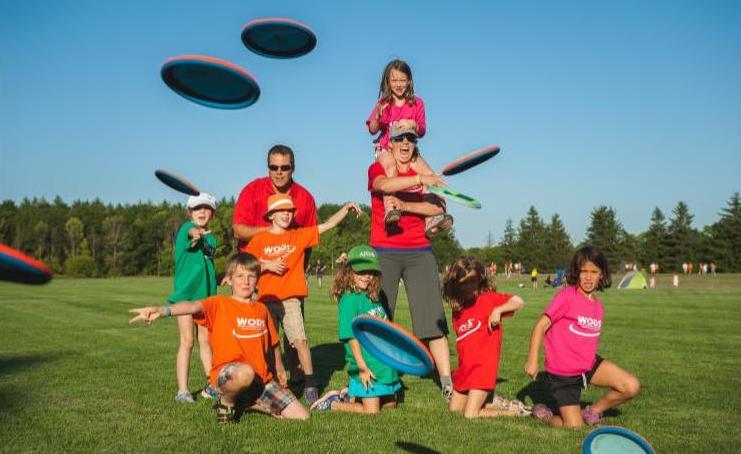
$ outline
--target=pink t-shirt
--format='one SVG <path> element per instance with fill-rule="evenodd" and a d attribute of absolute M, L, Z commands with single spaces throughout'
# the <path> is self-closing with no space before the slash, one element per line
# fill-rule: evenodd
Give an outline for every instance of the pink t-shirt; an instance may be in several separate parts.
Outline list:
<path fill-rule="evenodd" d="M 390 128 L 391 124 L 400 120 L 407 119 L 414 120 L 417 124 L 417 132 L 419 137 L 425 136 L 426 128 L 425 109 L 423 100 L 415 96 L 412 102 L 406 102 L 401 106 L 397 106 L 392 103 L 385 108 L 381 116 L 379 123 L 380 134 L 379 145 L 382 149 L 388 149 Z M 366 123 L 368 126 L 375 116 L 378 107 L 375 105 Z"/>
<path fill-rule="evenodd" d="M 543 313 L 551 319 L 551 326 L 545 335 L 544 343 L 545 355 L 545 368 L 547 372 L 562 376 L 570 376 L 579 375 L 588 371 L 593 367 L 598 349 L 602 322 L 604 314 L 604 306 L 596 297 L 591 300 L 585 296 L 575 286 L 565 288 L 557 293 Z"/>

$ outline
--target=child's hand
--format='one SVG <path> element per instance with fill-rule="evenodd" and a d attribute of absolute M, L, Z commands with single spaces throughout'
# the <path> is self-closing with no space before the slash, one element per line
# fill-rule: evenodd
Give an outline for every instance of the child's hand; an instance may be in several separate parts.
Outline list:
<path fill-rule="evenodd" d="M 158 307 L 147 307 L 143 308 L 129 309 L 130 313 L 138 314 L 134 318 L 130 319 L 128 323 L 132 324 L 138 321 L 144 321 L 148 324 L 150 324 L 157 319 L 161 317 L 160 308 Z"/>
<path fill-rule="evenodd" d="M 283 388 L 287 388 L 288 383 L 288 379 L 287 374 L 285 370 L 280 370 L 276 372 L 276 374 L 278 382 Z"/>
<path fill-rule="evenodd" d="M 278 275 L 282 275 L 288 270 L 288 266 L 281 260 L 275 260 L 273 261 L 262 261 L 261 268 L 264 271 L 269 271 L 274 273 Z"/>
<path fill-rule="evenodd" d="M 191 239 L 190 244 L 191 247 L 195 246 L 200 240 L 203 237 L 211 232 L 202 228 L 198 227 L 193 227 L 188 231 L 188 235 Z"/>
<path fill-rule="evenodd" d="M 488 325 L 490 330 L 492 330 L 501 323 L 501 313 L 496 309 L 494 309 L 491 313 L 488 320 Z"/>
<path fill-rule="evenodd" d="M 538 370 L 538 363 L 537 359 L 534 359 L 534 360 L 530 358 L 529 357 L 524 366 L 524 370 L 527 375 L 532 379 L 535 380 L 537 376 Z"/>
<path fill-rule="evenodd" d="M 366 368 L 359 369 L 359 378 L 361 383 L 366 390 L 373 387 L 372 382 L 376 377 L 373 372 Z"/>

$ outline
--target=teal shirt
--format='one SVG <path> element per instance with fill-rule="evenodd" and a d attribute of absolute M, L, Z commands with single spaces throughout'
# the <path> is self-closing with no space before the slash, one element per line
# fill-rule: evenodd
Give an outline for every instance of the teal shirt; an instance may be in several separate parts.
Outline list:
<path fill-rule="evenodd" d="M 168 303 L 176 303 L 182 301 L 197 301 L 216 294 L 217 290 L 215 271 L 213 259 L 217 244 L 216 239 L 211 233 L 200 239 L 195 246 L 191 247 L 188 231 L 197 225 L 190 221 L 186 221 L 178 232 L 175 242 L 174 253 L 175 266 L 174 291 L 168 298 Z"/>
<path fill-rule="evenodd" d="M 356 292 L 346 292 L 341 297 L 339 301 L 339 339 L 343 342 L 346 353 L 345 357 L 348 364 L 348 375 L 352 378 L 358 379 L 359 370 L 348 341 L 355 338 L 352 328 L 352 320 L 360 314 L 368 314 L 387 319 L 384 308 L 378 303 L 370 300 L 366 293 Z M 376 377 L 375 382 L 382 384 L 394 384 L 399 381 L 398 372 L 384 364 L 374 357 L 361 345 L 361 352 L 369 368 Z"/>

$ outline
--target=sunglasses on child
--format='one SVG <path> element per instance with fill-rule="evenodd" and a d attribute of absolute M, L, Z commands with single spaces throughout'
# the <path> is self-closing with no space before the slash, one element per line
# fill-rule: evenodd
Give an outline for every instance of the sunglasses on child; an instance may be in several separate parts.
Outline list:
<path fill-rule="evenodd" d="M 405 139 L 409 142 L 415 144 L 417 143 L 417 137 L 412 134 L 408 133 L 406 134 L 402 134 L 402 135 L 391 138 L 392 143 L 393 142 L 401 142 Z"/>
<path fill-rule="evenodd" d="M 289 165 L 268 165 L 269 170 L 276 172 L 280 170 L 281 171 L 286 172 L 291 170 L 293 166 Z"/>

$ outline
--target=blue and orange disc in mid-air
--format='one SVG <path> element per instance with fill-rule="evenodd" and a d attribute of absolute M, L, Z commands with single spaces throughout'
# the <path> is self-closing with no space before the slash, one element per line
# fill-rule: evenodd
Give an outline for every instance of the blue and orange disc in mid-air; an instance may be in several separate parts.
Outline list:
<path fill-rule="evenodd" d="M 43 284 L 48 282 L 52 277 L 52 271 L 45 265 L 41 262 L 19 251 L 4 245 L 0 243 L 0 280 L 28 284 Z"/>
<path fill-rule="evenodd" d="M 444 176 L 449 176 L 458 174 L 480 164 L 497 155 L 500 151 L 500 147 L 497 145 L 485 148 L 466 155 L 459 158 L 446 166 L 441 172 Z"/>
<path fill-rule="evenodd" d="M 292 19 L 273 17 L 250 20 L 243 28 L 241 34 L 242 41 L 248 49 L 262 56 L 283 59 L 299 57 L 311 52 L 317 44 L 316 36 L 310 27 Z"/>
<path fill-rule="evenodd" d="M 622 427 L 614 426 L 603 426 L 589 433 L 584 440 L 582 446 L 582 454 L 654 454 L 655 451 L 648 441 L 636 433 Z"/>
<path fill-rule="evenodd" d="M 161 70 L 161 76 L 166 85 L 183 97 L 196 103 L 209 107 L 223 109 L 239 109 L 248 107 L 255 103 L 260 95 L 260 88 L 255 78 L 243 68 L 225 60 L 213 57 L 198 55 L 181 55 L 167 59 L 163 64 Z"/>
<path fill-rule="evenodd" d="M 188 195 L 195 196 L 200 195 L 200 190 L 189 181 L 179 175 L 175 174 L 171 172 L 159 169 L 155 171 L 155 176 L 166 185 L 175 190 Z"/>
<path fill-rule="evenodd" d="M 411 333 L 397 324 L 381 318 L 370 315 L 360 315 L 352 321 L 352 330 L 357 340 L 366 350 L 380 361 L 392 368 L 400 372 L 412 375 L 423 376 L 431 372 L 434 362 L 430 353 L 424 344 Z"/>

